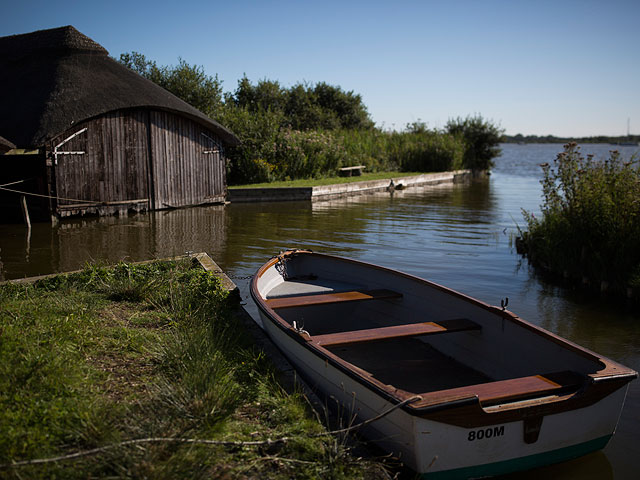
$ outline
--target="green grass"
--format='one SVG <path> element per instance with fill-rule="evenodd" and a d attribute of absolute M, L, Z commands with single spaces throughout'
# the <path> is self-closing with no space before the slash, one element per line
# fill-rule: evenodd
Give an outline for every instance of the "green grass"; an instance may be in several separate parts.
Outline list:
<path fill-rule="evenodd" d="M 80 273 L 49 278 L 32 285 L 0 284 L 0 466 L 0 478 L 247 478 L 361 478 L 382 473 L 377 463 L 357 461 L 341 441 L 331 436 L 310 437 L 310 433 L 324 432 L 301 393 L 287 393 L 280 387 L 270 362 L 257 350 L 233 314 L 238 302 L 229 298 L 213 274 L 192 267 L 189 261 L 138 265 L 120 264 L 114 268 L 88 267 Z M 250 441 L 294 436 L 291 441 L 260 447 L 163 443 L 110 447 L 122 441 L 153 437 L 172 437 L 234 441 Z M 109 447 L 97 455 L 33 466 L 6 467 L 15 462 L 63 455 L 100 447 Z"/>
<path fill-rule="evenodd" d="M 328 177 L 312 179 L 304 179 L 250 184 L 229 186 L 228 189 L 247 188 L 272 188 L 295 187 L 308 187 L 328 185 L 350 183 L 354 182 L 396 178 L 414 176 L 423 174 L 426 172 L 405 172 L 394 171 L 390 172 L 383 172 L 367 173 L 363 172 L 362 176 L 340 177 Z"/>

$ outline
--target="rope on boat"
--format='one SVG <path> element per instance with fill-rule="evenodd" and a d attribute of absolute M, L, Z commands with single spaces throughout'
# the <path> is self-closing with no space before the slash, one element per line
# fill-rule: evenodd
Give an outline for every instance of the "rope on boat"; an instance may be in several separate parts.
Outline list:
<path fill-rule="evenodd" d="M 277 258 L 278 262 L 275 264 L 275 268 L 285 281 L 288 279 L 288 275 L 286 271 L 286 263 L 290 257 L 300 252 L 305 252 L 312 253 L 312 250 L 308 249 L 300 249 L 295 248 L 282 251 L 278 254 L 273 256 L 272 258 Z"/>
<path fill-rule="evenodd" d="M 341 434 L 350 432 L 377 421 L 396 410 L 414 401 L 422 399 L 423 398 L 417 395 L 404 400 L 378 415 L 353 426 L 337 430 L 308 435 L 287 436 L 276 439 L 271 439 L 252 441 L 232 441 L 200 439 L 165 437 L 153 437 L 129 440 L 71 454 L 47 458 L 34 459 L 15 462 L 8 464 L 0 464 L 0 469 L 4 469 L 34 465 L 38 465 L 62 461 L 71 460 L 103 453 L 110 450 L 120 447 L 135 445 L 155 443 L 177 443 L 197 445 L 222 446 L 242 447 L 245 446 L 268 446 L 279 443 L 283 443 L 303 437 L 314 438 L 325 436 Z"/>

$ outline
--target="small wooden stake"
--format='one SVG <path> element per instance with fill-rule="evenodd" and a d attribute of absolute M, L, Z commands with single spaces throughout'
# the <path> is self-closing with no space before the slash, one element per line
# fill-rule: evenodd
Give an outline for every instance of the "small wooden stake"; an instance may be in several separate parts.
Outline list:
<path fill-rule="evenodd" d="M 27 205 L 26 200 L 26 196 L 22 195 L 20 200 L 23 214 L 25 223 L 26 223 L 28 229 L 31 229 L 31 224 Z"/>

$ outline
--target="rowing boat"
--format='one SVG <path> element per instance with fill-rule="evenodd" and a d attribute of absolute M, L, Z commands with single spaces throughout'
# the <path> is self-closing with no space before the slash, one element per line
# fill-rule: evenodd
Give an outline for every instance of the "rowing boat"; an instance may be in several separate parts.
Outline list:
<path fill-rule="evenodd" d="M 404 464 L 427 478 L 465 478 L 497 475 L 568 460 L 604 448 L 615 430 L 629 384 L 638 373 L 524 320 L 503 307 L 492 306 L 426 280 L 394 270 L 349 259 L 301 250 L 289 250 L 267 261 L 252 279 L 250 289 L 268 335 L 311 386 L 329 398 L 333 397 L 361 420 L 378 418 L 364 427 L 364 435 L 401 459 Z"/>

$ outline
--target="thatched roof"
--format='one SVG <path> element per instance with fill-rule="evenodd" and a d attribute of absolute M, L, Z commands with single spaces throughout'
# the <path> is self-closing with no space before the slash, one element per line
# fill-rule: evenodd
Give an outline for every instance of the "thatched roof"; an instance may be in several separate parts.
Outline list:
<path fill-rule="evenodd" d="M 224 143 L 234 145 L 239 142 L 233 133 L 198 110 L 162 88 L 125 67 L 110 57 L 104 48 L 71 26 L 0 38 L 0 103 L 2 110 L 0 117 L 0 135 L 10 138 L 21 148 L 42 146 L 45 142 L 79 122 L 111 111 L 129 108 L 145 107 L 174 112 L 190 118 L 216 133 Z"/>

